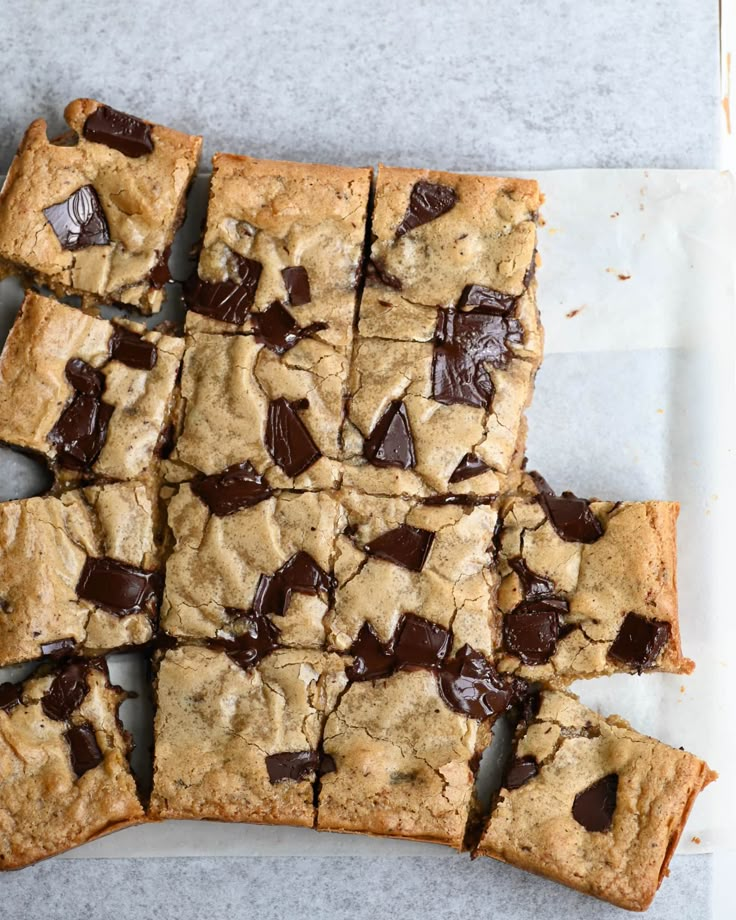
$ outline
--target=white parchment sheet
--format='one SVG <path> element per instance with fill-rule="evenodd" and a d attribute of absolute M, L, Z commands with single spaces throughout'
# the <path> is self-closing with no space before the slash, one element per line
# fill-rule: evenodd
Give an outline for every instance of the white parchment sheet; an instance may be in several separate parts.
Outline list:
<path fill-rule="evenodd" d="M 736 812 L 734 691 L 730 682 L 736 678 L 735 560 L 731 523 L 736 517 L 734 431 L 734 254 L 736 250 L 736 195 L 730 174 L 704 171 L 574 171 L 536 173 L 546 196 L 540 238 L 539 302 L 546 331 L 546 354 L 529 417 L 528 466 L 539 469 L 556 489 L 570 488 L 583 496 L 618 500 L 667 499 L 680 501 L 679 544 L 680 614 L 684 652 L 698 663 L 691 677 L 664 675 L 624 676 L 577 683 L 573 688 L 589 706 L 628 718 L 637 729 L 704 757 L 722 776 L 697 802 L 678 852 L 702 852 L 733 843 L 732 818 Z M 127 830 L 78 849 L 68 856 L 289 855 L 449 853 L 431 845 L 317 833 L 308 830 L 190 822 L 172 822 Z M 6 499 L 38 491 L 41 480 L 29 460 L 3 451 L 0 457 L 0 495 Z M 123 715 L 139 738 L 138 760 L 151 740 L 143 700 L 124 703 Z M 111 663 L 112 676 L 125 686 L 145 688 L 142 666 L 118 655 Z M 7 330 L 21 297 L 13 282 L 0 283 L 0 327 Z M 197 234 L 206 197 L 206 178 L 196 187 L 187 230 L 191 239 Z"/>

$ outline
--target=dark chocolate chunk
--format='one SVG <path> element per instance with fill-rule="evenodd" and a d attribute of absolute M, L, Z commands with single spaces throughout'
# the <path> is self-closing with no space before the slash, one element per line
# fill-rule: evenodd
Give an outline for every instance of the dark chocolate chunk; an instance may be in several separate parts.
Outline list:
<path fill-rule="evenodd" d="M 537 665 L 545 663 L 554 655 L 560 635 L 560 616 L 567 612 L 568 606 L 565 600 L 557 598 L 540 598 L 523 602 L 503 617 L 503 646 L 527 665 Z"/>
<path fill-rule="evenodd" d="M 16 707 L 21 704 L 22 698 L 22 684 L 16 684 L 9 682 L 0 683 L 0 710 L 7 712 L 11 711 Z"/>
<path fill-rule="evenodd" d="M 70 748 L 72 769 L 79 778 L 88 771 L 94 768 L 102 762 L 103 756 L 98 745 L 93 727 L 90 723 L 86 722 L 79 725 L 74 725 L 64 734 Z"/>
<path fill-rule="evenodd" d="M 416 462 L 413 438 L 406 408 L 402 401 L 392 401 L 368 437 L 364 440 L 363 453 L 365 458 L 376 467 L 397 467 L 405 469 L 413 468 Z"/>
<path fill-rule="evenodd" d="M 136 158 L 152 152 L 154 148 L 150 125 L 135 117 L 104 105 L 99 107 L 86 119 L 83 129 L 83 135 L 87 140 L 105 145 L 122 153 L 127 157 Z"/>
<path fill-rule="evenodd" d="M 258 473 L 248 460 L 225 468 L 222 472 L 203 477 L 192 482 L 192 491 L 205 503 L 212 513 L 220 517 L 232 514 L 244 508 L 252 506 L 270 497 L 273 493 L 262 475 Z"/>
<path fill-rule="evenodd" d="M 398 527 L 379 536 L 365 545 L 364 550 L 369 554 L 416 572 L 421 572 L 431 549 L 435 536 L 433 532 L 403 524 Z"/>
<path fill-rule="evenodd" d="M 62 248 L 68 251 L 75 251 L 94 245 L 107 245 L 110 241 L 109 229 L 101 203 L 93 186 L 88 184 L 78 189 L 66 200 L 43 209 L 43 213 L 51 226 Z"/>
<path fill-rule="evenodd" d="M 347 677 L 353 681 L 371 680 L 387 676 L 393 671 L 396 665 L 396 657 L 391 643 L 384 645 L 379 639 L 372 626 L 366 622 L 361 628 L 349 651 L 354 659 L 353 665 L 347 669 Z"/>
<path fill-rule="evenodd" d="M 306 551 L 298 551 L 272 575 L 261 575 L 258 582 L 253 603 L 253 610 L 257 617 L 270 614 L 283 616 L 287 611 L 292 593 L 297 593 L 314 596 L 321 592 L 327 593 L 333 588 L 333 579 L 326 573 L 321 568 Z"/>
<path fill-rule="evenodd" d="M 104 391 L 105 385 L 105 376 L 99 371 L 79 358 L 73 358 L 68 361 L 65 367 L 65 376 L 72 387 L 79 393 L 86 396 L 100 397 Z"/>
<path fill-rule="evenodd" d="M 538 774 L 538 767 L 536 759 L 532 756 L 527 756 L 513 759 L 507 771 L 504 783 L 504 787 L 510 790 L 514 790 L 523 786 Z"/>
<path fill-rule="evenodd" d="M 62 656 L 67 652 L 77 647 L 77 641 L 73 638 L 69 637 L 47 643 L 41 644 L 40 649 L 43 656 L 56 657 Z"/>
<path fill-rule="evenodd" d="M 47 440 L 57 448 L 56 462 L 63 467 L 80 470 L 90 467 L 98 457 L 106 441 L 108 427 L 114 408 L 101 400 L 105 383 L 104 376 L 98 371 L 79 359 L 71 359 L 66 366 L 66 376 L 75 393 L 49 434 Z"/>
<path fill-rule="evenodd" d="M 81 704 L 88 693 L 87 674 L 88 668 L 86 662 L 72 662 L 57 673 L 50 687 L 41 699 L 41 705 L 44 712 L 49 718 L 59 721 L 66 721 L 70 716 Z"/>
<path fill-rule="evenodd" d="M 521 687 L 527 686 L 518 680 L 502 678 L 488 660 L 479 652 L 465 644 L 453 657 L 445 662 L 438 675 L 438 685 L 440 694 L 448 706 L 456 711 L 478 720 L 497 716 L 505 711 L 517 700 Z"/>
<path fill-rule="evenodd" d="M 433 397 L 436 401 L 446 404 L 464 404 L 481 408 L 488 408 L 494 394 L 494 388 L 487 364 L 499 369 L 508 366 L 512 354 L 507 344 L 521 341 L 521 327 L 518 321 L 493 314 L 440 309 L 438 313 L 434 341 L 434 351 L 432 367 Z"/>
<path fill-rule="evenodd" d="M 384 269 L 382 265 L 376 260 L 370 259 L 367 264 L 366 271 L 366 285 L 376 285 L 376 283 L 380 283 L 397 291 L 401 291 L 403 286 L 401 280 Z"/>
<path fill-rule="evenodd" d="M 299 752 L 288 752 L 278 753 L 266 756 L 266 766 L 270 782 L 274 784 L 283 781 L 300 781 L 304 779 L 311 773 L 316 772 L 319 765 L 319 754 L 314 751 L 301 751 Z"/>
<path fill-rule="evenodd" d="M 588 501 L 577 497 L 571 492 L 567 491 L 557 496 L 540 474 L 532 471 L 531 476 L 538 490 L 538 500 L 552 526 L 560 538 L 568 542 L 595 543 L 604 533 L 603 527 L 591 510 Z"/>
<path fill-rule="evenodd" d="M 327 324 L 322 322 L 312 323 L 304 327 L 300 327 L 291 315 L 279 301 L 273 301 L 265 311 L 251 315 L 256 341 L 264 345 L 280 356 L 303 340 L 317 332 L 327 328 Z"/>
<path fill-rule="evenodd" d="M 238 325 L 243 324 L 254 302 L 262 267 L 260 262 L 234 254 L 240 277 L 238 282 L 229 281 L 212 283 L 201 280 L 197 272 L 193 273 L 183 286 L 183 294 L 186 305 L 190 310 L 215 319 Z"/>
<path fill-rule="evenodd" d="M 252 611 L 248 611 L 235 608 L 226 608 L 225 613 L 241 625 L 245 626 L 245 630 L 232 639 L 211 640 L 210 645 L 215 648 L 221 649 L 240 667 L 246 670 L 257 663 L 279 647 L 280 633 L 278 629 L 268 617 L 259 615 Z"/>
<path fill-rule="evenodd" d="M 142 611 L 152 614 L 157 609 L 162 583 L 161 575 L 155 571 L 146 571 L 110 558 L 87 557 L 75 591 L 79 597 L 120 616 L 128 615 Z"/>
<path fill-rule="evenodd" d="M 587 830 L 591 832 L 605 832 L 611 829 L 616 808 L 619 777 L 616 773 L 607 775 L 576 795 L 572 808 L 572 813 L 575 820 Z"/>
<path fill-rule="evenodd" d="M 286 290 L 289 303 L 292 307 L 304 305 L 311 301 L 311 295 L 309 279 L 307 269 L 301 266 L 292 266 L 282 269 L 281 273 Z"/>
<path fill-rule="evenodd" d="M 467 453 L 458 464 L 451 476 L 449 482 L 452 484 L 470 479 L 487 472 L 490 468 L 476 453 Z"/>
<path fill-rule="evenodd" d="M 509 565 L 518 577 L 522 587 L 523 594 L 525 599 L 544 597 L 551 597 L 554 593 L 555 585 L 553 580 L 539 575 L 528 568 L 526 561 L 520 556 L 508 559 Z"/>
<path fill-rule="evenodd" d="M 518 298 L 480 285 L 468 285 L 464 289 L 457 303 L 458 310 L 502 316 L 507 316 L 513 312 Z"/>
<path fill-rule="evenodd" d="M 337 767 L 333 756 L 322 752 L 318 769 L 319 776 L 323 776 L 328 774 L 337 772 Z"/>
<path fill-rule="evenodd" d="M 395 649 L 398 667 L 413 667 L 436 668 L 442 664 L 450 648 L 451 642 L 451 635 L 449 630 L 420 616 L 412 614 L 404 614 L 398 628 Z"/>
<path fill-rule="evenodd" d="M 276 464 L 281 467 L 288 476 L 297 477 L 312 465 L 322 456 L 306 426 L 297 413 L 301 410 L 308 408 L 308 399 L 291 402 L 282 397 L 269 403 L 265 442 L 265 446 Z"/>
<path fill-rule="evenodd" d="M 644 617 L 634 612 L 628 612 L 609 651 L 608 656 L 634 669 L 638 672 L 653 667 L 662 651 L 671 638 L 671 627 L 668 622 Z"/>
<path fill-rule="evenodd" d="M 419 180 L 412 188 L 407 209 L 402 221 L 396 230 L 396 237 L 400 237 L 412 230 L 441 216 L 453 208 L 457 201 L 457 193 L 453 188 L 429 182 L 425 180 Z"/>
<path fill-rule="evenodd" d="M 111 359 L 116 360 L 134 369 L 149 370 L 155 366 L 157 359 L 157 347 L 151 342 L 145 341 L 141 335 L 120 326 L 116 326 L 109 342 L 110 354 Z"/>
<path fill-rule="evenodd" d="M 166 284 L 174 280 L 171 276 L 171 272 L 169 266 L 169 261 L 171 254 L 171 245 L 168 245 L 159 256 L 156 262 L 150 271 L 148 277 L 152 287 L 159 289 L 163 288 Z"/>

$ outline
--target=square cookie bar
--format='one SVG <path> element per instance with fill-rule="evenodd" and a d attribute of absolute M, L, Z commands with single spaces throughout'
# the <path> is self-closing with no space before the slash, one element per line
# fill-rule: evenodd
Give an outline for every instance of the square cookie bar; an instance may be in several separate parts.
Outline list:
<path fill-rule="evenodd" d="M 155 683 L 156 699 L 154 781 L 149 814 L 153 819 L 186 818 L 313 826 L 315 786 L 317 774 L 330 765 L 322 762 L 319 746 L 324 719 L 347 682 L 344 658 L 309 650 L 265 649 L 254 655 L 229 642 L 220 649 L 186 645 L 163 653 Z"/>
<path fill-rule="evenodd" d="M 630 910 L 646 910 L 665 875 L 695 798 L 716 776 L 701 759 L 638 733 L 619 717 L 606 719 L 585 707 L 572 695 L 555 692 L 542 692 L 537 715 L 521 728 L 506 779 L 476 852 L 552 879 Z"/>
<path fill-rule="evenodd" d="M 537 182 L 381 167 L 378 174 L 372 222 L 372 244 L 351 369 L 347 420 L 343 436 L 348 459 L 343 483 L 369 493 L 425 495 L 444 494 L 494 495 L 509 487 L 509 474 L 520 466 L 524 448 L 524 412 L 530 400 L 535 373 L 542 357 L 542 332 L 536 305 L 535 261 L 536 219 L 540 198 Z"/>
<path fill-rule="evenodd" d="M 155 571 L 159 555 L 154 526 L 154 506 L 148 489 L 143 484 L 130 482 L 66 492 L 59 497 L 37 497 L 0 504 L 0 666 L 78 651 L 90 654 L 145 643 L 154 636 L 161 586 L 160 575 Z"/>
<path fill-rule="evenodd" d="M 676 522 L 680 506 L 669 501 L 625 502 L 586 501 L 568 492 L 556 496 L 542 477 L 534 473 L 525 477 L 520 491 L 504 500 L 500 515 L 498 564 L 501 580 L 496 607 L 494 644 L 499 650 L 498 667 L 532 680 L 564 685 L 576 679 L 624 671 L 640 673 L 648 669 L 688 674 L 695 665 L 681 654 L 677 604 L 676 569 Z"/>
<path fill-rule="evenodd" d="M 186 192 L 197 168 L 202 140 L 128 115 L 90 99 L 78 99 L 68 105 L 64 114 L 72 132 L 55 141 L 48 140 L 46 123 L 40 118 L 28 127 L 0 194 L 0 262 L 4 260 L 7 273 L 16 270 L 60 295 L 76 294 L 89 304 L 118 302 L 151 314 L 159 310 L 163 299 L 163 286 L 168 280 L 168 250 L 185 214 Z"/>
<path fill-rule="evenodd" d="M 183 339 L 165 335 L 136 324 L 123 325 L 99 319 L 45 297 L 28 292 L 0 357 L 0 438 L 10 444 L 44 455 L 59 477 L 65 480 L 100 479 L 127 480 L 143 474 L 154 461 L 160 438 L 170 422 L 174 390 L 184 348 Z"/>
<path fill-rule="evenodd" d="M 87 661 L 68 661 L 54 669 L 42 668 L 24 683 L 0 683 L 0 869 L 16 869 L 71 848 L 109 832 L 143 821 L 144 817 L 128 762 L 131 742 L 117 718 L 118 708 L 127 695 L 119 688 L 110 684 L 105 662 L 101 658 Z"/>

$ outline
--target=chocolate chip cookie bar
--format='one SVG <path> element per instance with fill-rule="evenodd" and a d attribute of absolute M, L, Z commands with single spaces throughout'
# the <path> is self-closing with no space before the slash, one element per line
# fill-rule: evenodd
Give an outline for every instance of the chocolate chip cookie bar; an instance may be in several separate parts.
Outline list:
<path fill-rule="evenodd" d="M 520 491 L 504 499 L 500 516 L 498 565 L 501 578 L 495 617 L 495 645 L 499 650 L 498 669 L 550 684 L 566 684 L 576 679 L 624 671 L 640 673 L 648 669 L 689 674 L 694 664 L 682 656 L 678 623 L 676 577 L 676 523 L 679 505 L 669 502 L 619 502 L 587 501 L 567 492 L 556 495 L 542 477 L 534 473 L 525 477 Z"/>
<path fill-rule="evenodd" d="M 522 726 L 504 784 L 476 852 L 547 877 L 632 911 L 647 909 L 664 877 L 695 798 L 717 776 L 698 758 L 638 733 L 619 717 L 604 718 L 582 705 L 575 696 L 555 691 L 541 693 L 538 711 Z"/>
<path fill-rule="evenodd" d="M 156 459 L 157 445 L 170 420 L 174 390 L 184 348 L 183 339 L 165 335 L 136 324 L 118 324 L 99 319 L 45 297 L 28 292 L 0 357 L 0 440 L 44 456 L 61 480 L 127 480 L 143 474 Z"/>
<path fill-rule="evenodd" d="M 156 570 L 160 557 L 156 541 L 154 503 L 146 485 L 131 482 L 67 491 L 58 497 L 37 497 L 0 504 L 0 666 L 37 659 L 43 656 L 76 652 L 92 654 L 148 642 L 154 634 L 162 582 Z"/>
<path fill-rule="evenodd" d="M 105 661 L 100 659 L 67 662 L 55 669 L 43 668 L 23 683 L 0 683 L 0 869 L 17 869 L 71 848 L 106 833 L 145 820 L 128 762 L 131 740 L 118 721 L 118 707 L 127 695 L 119 688 L 110 684 Z"/>
<path fill-rule="evenodd" d="M 351 367 L 347 419 L 343 435 L 348 459 L 343 484 L 368 493 L 424 495 L 446 494 L 494 495 L 510 487 L 509 476 L 523 458 L 524 418 L 542 352 L 542 334 L 536 306 L 535 263 L 536 217 L 541 197 L 536 182 L 381 167 L 378 174 L 372 222 L 372 244 Z"/>
<path fill-rule="evenodd" d="M 317 776 L 332 765 L 319 750 L 324 719 L 348 681 L 343 657 L 307 650 L 278 649 L 265 642 L 257 651 L 251 642 L 221 642 L 218 647 L 186 646 L 166 651 L 159 663 L 155 686 L 156 697 L 154 781 L 149 814 L 153 819 L 186 818 L 313 826 L 315 810 L 314 801 Z"/>
<path fill-rule="evenodd" d="M 68 105 L 64 115 L 72 131 L 58 140 L 48 140 L 46 123 L 41 119 L 34 121 L 26 132 L 0 195 L 0 260 L 7 273 L 16 271 L 61 295 L 75 294 L 89 304 L 118 302 L 146 313 L 157 313 L 163 301 L 163 286 L 169 279 L 168 250 L 184 216 L 187 189 L 197 169 L 202 138 L 188 135 L 130 116 L 91 99 L 78 99 Z"/>

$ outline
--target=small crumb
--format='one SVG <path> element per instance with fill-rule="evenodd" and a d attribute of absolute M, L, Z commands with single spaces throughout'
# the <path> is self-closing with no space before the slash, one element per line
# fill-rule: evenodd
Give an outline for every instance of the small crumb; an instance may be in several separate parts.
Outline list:
<path fill-rule="evenodd" d="M 639 209 L 640 211 L 644 211 L 645 209 L 645 207 L 643 203 L 640 203 L 639 205 Z"/>
<path fill-rule="evenodd" d="M 548 229 L 547 227 L 547 232 L 551 235 L 553 235 L 559 232 L 560 232 L 560 228 L 553 227 L 549 227 Z"/>
<path fill-rule="evenodd" d="M 686 688 L 685 685 L 681 685 L 679 689 L 680 693 L 684 694 L 686 692 Z"/>
<path fill-rule="evenodd" d="M 585 308 L 586 304 L 584 304 L 579 307 L 571 310 L 566 313 L 566 318 L 573 318 L 579 314 Z"/>
<path fill-rule="evenodd" d="M 631 276 L 632 275 L 620 273 L 617 276 L 619 280 L 623 281 L 630 280 Z"/>
<path fill-rule="evenodd" d="M 691 839 L 692 842 L 698 845 L 701 843 L 701 838 L 698 836 L 693 835 Z"/>
<path fill-rule="evenodd" d="M 656 410 L 657 414 L 664 414 L 665 410 L 661 408 L 659 408 Z"/>
<path fill-rule="evenodd" d="M 614 219 L 620 216 L 620 212 L 616 211 L 610 214 L 610 218 Z"/>

